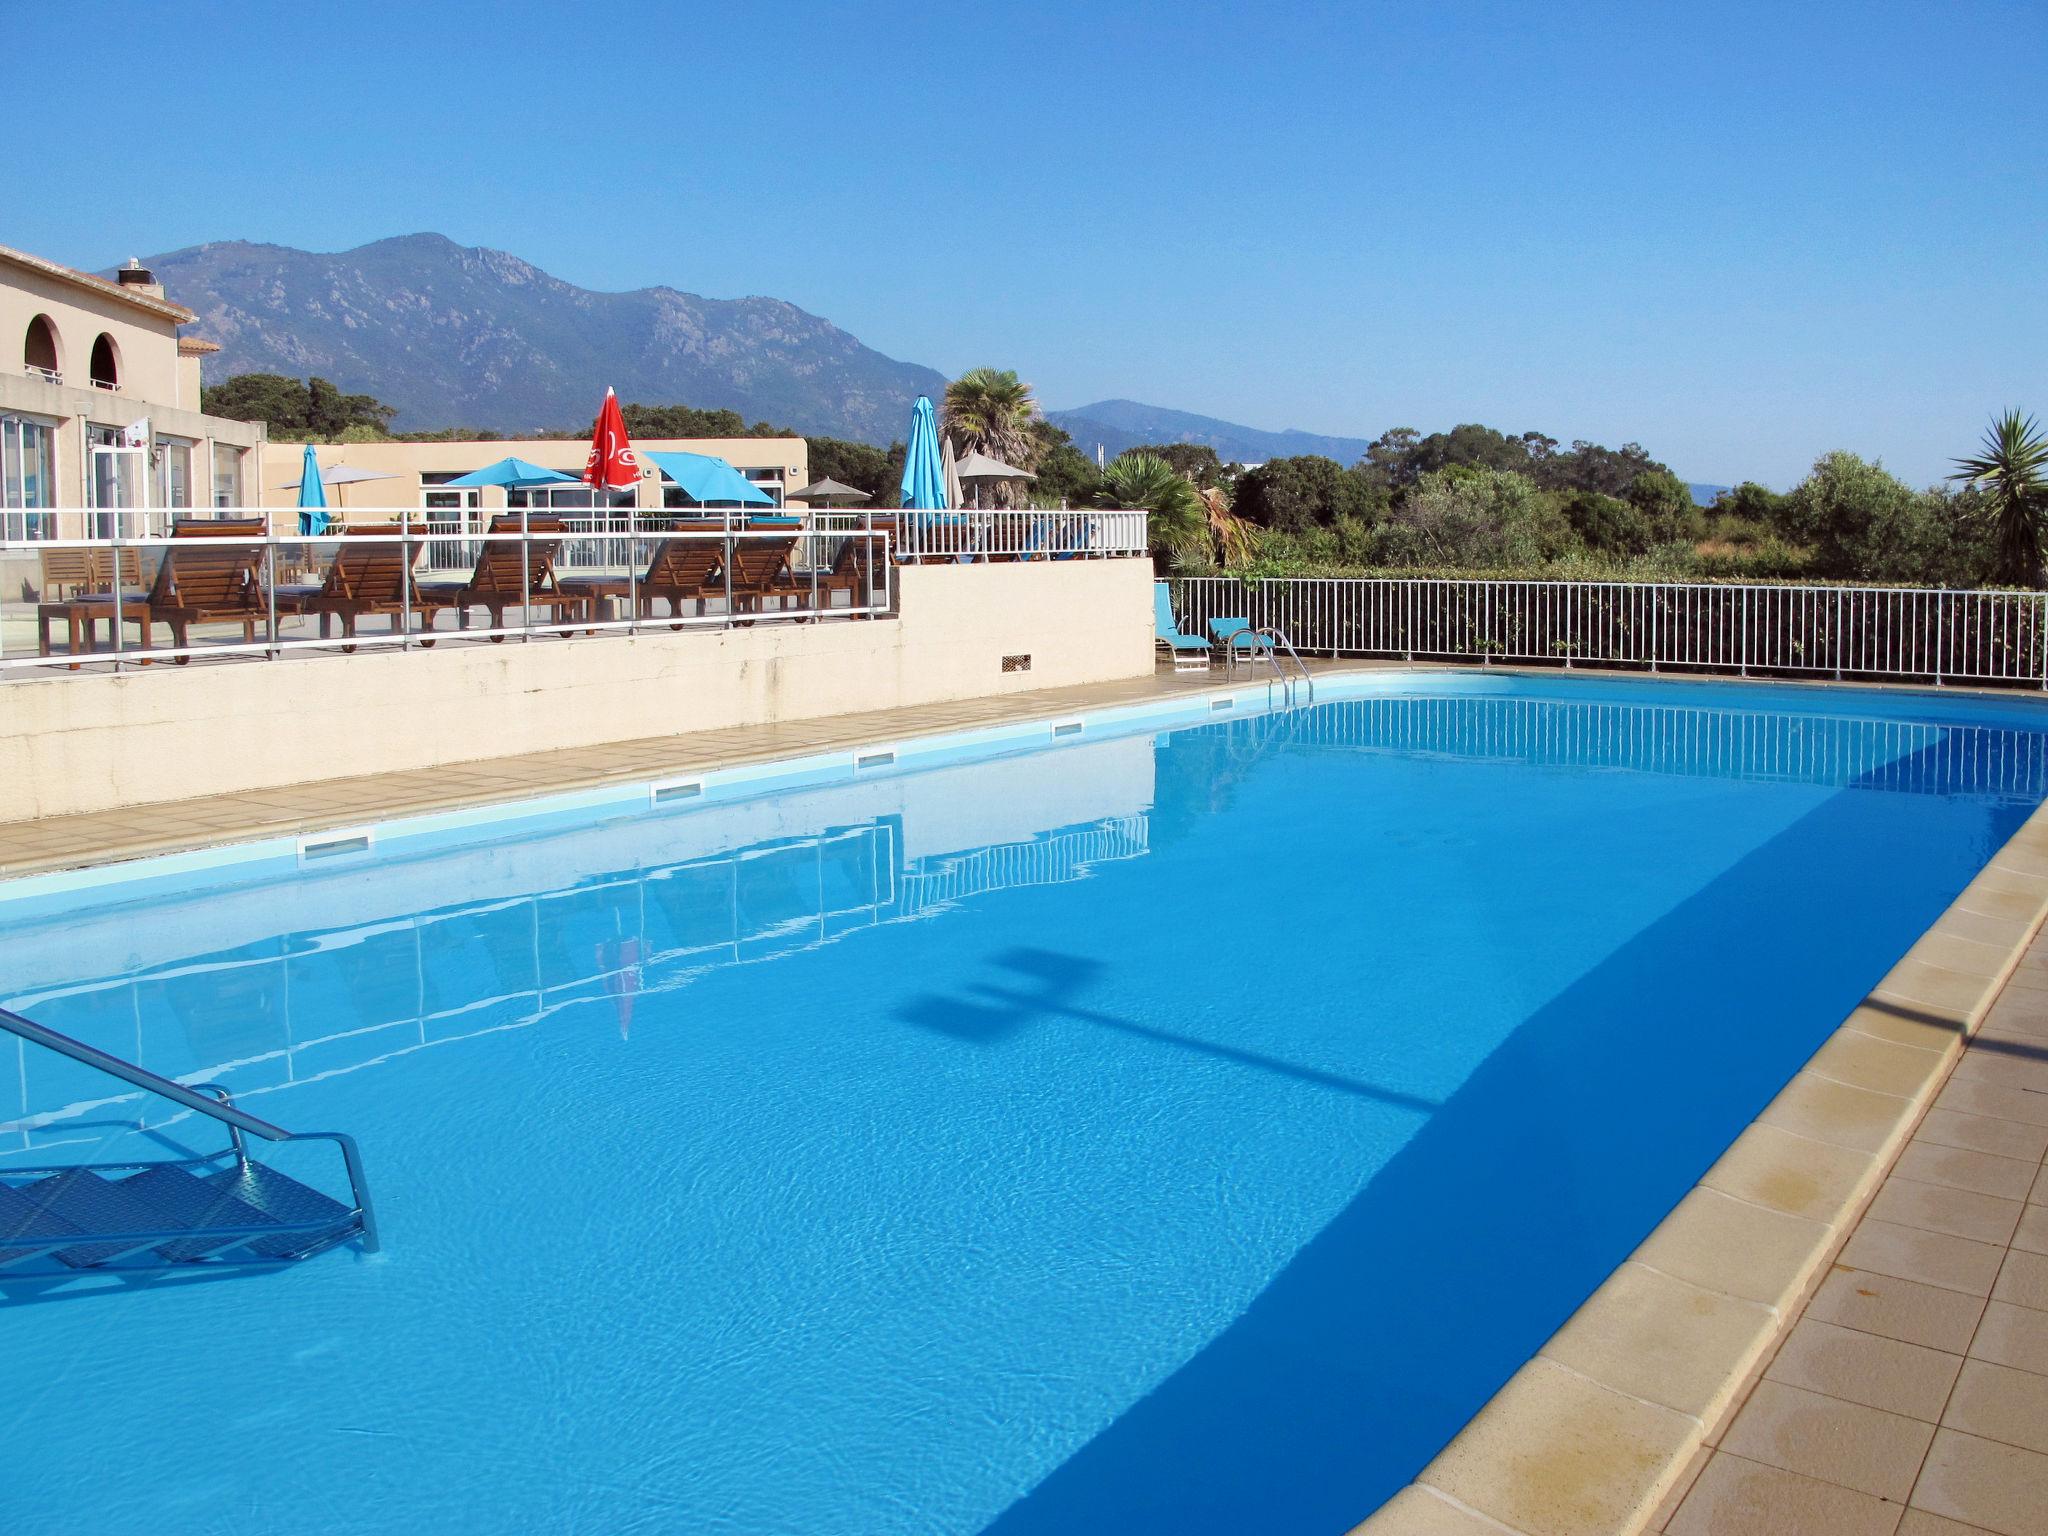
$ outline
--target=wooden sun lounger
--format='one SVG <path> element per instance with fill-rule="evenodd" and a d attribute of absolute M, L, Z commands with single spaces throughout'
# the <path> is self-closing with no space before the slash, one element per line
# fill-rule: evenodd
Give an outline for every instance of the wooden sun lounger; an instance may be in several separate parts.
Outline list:
<path fill-rule="evenodd" d="M 652 617 L 655 600 L 666 601 L 671 620 L 681 619 L 683 601 L 694 601 L 696 614 L 702 616 L 707 598 L 723 594 L 721 570 L 725 547 L 723 539 L 711 537 L 682 537 L 686 534 L 707 535 L 721 533 L 721 523 L 677 524 L 668 535 L 660 537 L 637 584 L 622 576 L 576 576 L 559 578 L 557 585 L 562 593 L 586 600 L 586 616 L 594 616 L 599 601 L 627 598 L 637 593 L 640 617 Z"/>
<path fill-rule="evenodd" d="M 507 608 L 544 609 L 560 617 L 563 610 L 582 611 L 590 604 L 586 595 L 561 589 L 554 566 L 568 528 L 561 519 L 502 515 L 493 518 L 488 532 L 498 535 L 517 534 L 524 528 L 535 537 L 524 543 L 501 539 L 484 543 L 471 576 L 463 583 L 421 583 L 415 588 L 435 610 L 454 608 L 460 628 L 467 628 L 469 609 L 482 606 L 490 613 L 490 629 L 502 629 Z M 494 644 L 503 640 L 503 635 L 491 635 Z"/>
<path fill-rule="evenodd" d="M 322 639 L 328 636 L 330 619 L 338 619 L 344 639 L 355 637 L 357 620 L 366 615 L 390 615 L 395 634 L 409 611 L 422 615 L 422 628 L 431 629 L 433 614 L 448 603 L 421 590 L 412 580 L 412 568 L 424 546 L 416 543 L 408 550 L 401 540 L 402 529 L 396 524 L 348 527 L 345 534 L 365 537 L 364 542 L 339 544 L 320 584 L 275 588 L 278 613 L 318 615 Z M 424 647 L 434 644 L 431 638 L 420 641 Z"/>
<path fill-rule="evenodd" d="M 269 609 L 260 574 L 264 556 L 264 544 L 236 542 L 264 536 L 265 519 L 179 520 L 172 529 L 172 543 L 164 549 L 152 584 L 143 592 L 75 594 L 67 600 L 38 604 L 40 653 L 49 655 L 49 620 L 60 616 L 69 623 L 75 653 L 81 626 L 89 648 L 94 625 L 105 620 L 111 635 L 117 623 L 138 625 L 143 650 L 150 648 L 156 623 L 168 624 L 175 648 L 187 647 L 192 624 L 222 619 L 240 620 L 246 643 L 254 643 L 257 622 L 268 620 Z M 191 659 L 182 655 L 173 659 L 181 666 Z"/>

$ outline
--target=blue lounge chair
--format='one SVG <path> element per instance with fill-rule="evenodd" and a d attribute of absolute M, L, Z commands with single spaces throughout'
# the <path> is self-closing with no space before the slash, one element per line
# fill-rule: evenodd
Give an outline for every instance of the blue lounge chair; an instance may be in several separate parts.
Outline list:
<path fill-rule="evenodd" d="M 1273 652 L 1274 646 L 1271 638 L 1257 632 L 1246 617 L 1217 617 L 1209 620 L 1208 629 L 1215 643 L 1223 647 L 1227 665 L 1232 666 L 1240 659 L 1250 661 Z"/>
<path fill-rule="evenodd" d="M 1212 662 L 1211 647 L 1207 641 L 1181 632 L 1171 610 L 1169 588 L 1165 582 L 1155 582 L 1155 650 L 1164 649 L 1171 658 L 1175 672 L 1200 670 L 1207 671 Z"/>

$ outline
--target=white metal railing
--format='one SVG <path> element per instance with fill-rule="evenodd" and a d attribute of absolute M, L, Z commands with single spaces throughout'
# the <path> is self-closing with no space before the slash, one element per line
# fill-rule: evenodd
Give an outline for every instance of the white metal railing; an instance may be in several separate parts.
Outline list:
<path fill-rule="evenodd" d="M 273 513 L 230 509 L 161 530 L 153 513 L 53 513 L 62 528 L 104 526 L 107 533 L 0 541 L 0 678 L 208 657 L 257 659 L 319 649 L 422 648 L 446 642 L 752 625 L 763 621 L 874 618 L 894 612 L 895 584 L 889 531 L 826 526 L 798 514 L 766 522 L 648 521 L 623 532 L 535 512 L 502 514 L 479 530 L 420 513 L 350 510 L 351 528 L 317 537 L 271 532 Z"/>
<path fill-rule="evenodd" d="M 1302 652 L 1412 659 L 1507 661 L 1596 666 L 1993 683 L 2048 688 L 2048 594 L 1893 587 L 1732 585 L 1479 579 L 1323 578 L 1256 580 L 1206 576 L 1175 582 L 1175 608 L 1199 631 L 1213 618 L 1235 617 L 1284 630 Z"/>
<path fill-rule="evenodd" d="M 1143 510 L 962 510 L 952 511 L 906 511 L 872 514 L 878 524 L 887 519 L 896 526 L 898 558 L 908 561 L 954 561 L 1130 557 L 1148 554 L 1147 515 Z M 861 514 L 839 514 L 858 521 Z"/>

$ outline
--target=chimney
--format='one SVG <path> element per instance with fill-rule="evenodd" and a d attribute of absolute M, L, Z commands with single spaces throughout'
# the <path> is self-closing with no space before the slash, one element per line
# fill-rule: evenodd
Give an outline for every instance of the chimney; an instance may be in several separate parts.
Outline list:
<path fill-rule="evenodd" d="M 165 298 L 165 288 L 155 281 L 153 273 L 141 265 L 138 258 L 131 257 L 126 265 L 117 271 L 117 281 L 121 287 L 133 289 L 143 294 L 160 300 Z"/>

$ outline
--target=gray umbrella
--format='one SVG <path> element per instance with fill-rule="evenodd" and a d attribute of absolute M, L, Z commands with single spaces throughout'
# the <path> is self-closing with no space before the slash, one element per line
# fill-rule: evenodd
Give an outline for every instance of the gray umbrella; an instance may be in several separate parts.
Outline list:
<path fill-rule="evenodd" d="M 829 507 L 833 502 L 864 501 L 872 499 L 871 494 L 843 484 L 828 477 L 812 483 L 790 493 L 790 499 Z"/>
<path fill-rule="evenodd" d="M 954 473 L 957 479 L 964 484 L 974 484 L 976 489 L 976 504 L 979 505 L 980 482 L 989 480 L 1004 481 L 1008 480 L 1027 481 L 1037 478 L 1032 473 L 1006 464 L 975 450 L 959 461 Z"/>

